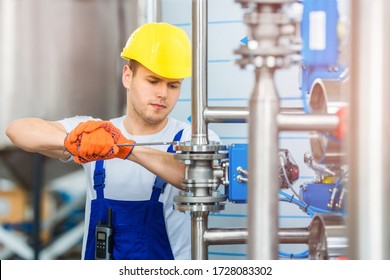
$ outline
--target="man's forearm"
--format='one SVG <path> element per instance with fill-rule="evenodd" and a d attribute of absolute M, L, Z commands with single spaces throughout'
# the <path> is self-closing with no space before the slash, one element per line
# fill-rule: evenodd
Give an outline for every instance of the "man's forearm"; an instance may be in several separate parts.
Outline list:
<path fill-rule="evenodd" d="M 185 165 L 180 162 L 174 158 L 174 154 L 160 151 L 140 146 L 136 146 L 133 150 L 128 159 L 133 161 L 141 165 L 150 171 L 174 186 L 180 189 L 183 187 L 181 187 L 185 172 Z"/>
<path fill-rule="evenodd" d="M 51 122 L 36 118 L 26 118 L 24 119 L 19 119 L 12 122 L 6 130 L 7 135 L 12 142 L 14 144 L 20 148 L 29 152 L 36 152 L 41 153 L 47 156 L 59 158 L 65 158 L 69 157 L 69 154 L 65 152 L 64 143 L 64 139 L 66 136 L 66 132 L 63 126 L 56 122 Z"/>

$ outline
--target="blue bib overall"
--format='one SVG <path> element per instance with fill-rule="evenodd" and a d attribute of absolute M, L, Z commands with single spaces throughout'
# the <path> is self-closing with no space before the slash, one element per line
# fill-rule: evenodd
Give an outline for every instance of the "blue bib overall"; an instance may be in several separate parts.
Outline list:
<path fill-rule="evenodd" d="M 85 259 L 95 259 L 95 230 L 99 220 L 104 224 L 107 224 L 108 214 L 108 209 L 111 208 L 112 214 L 113 242 L 113 248 L 112 253 L 113 259 L 141 260 L 174 259 L 170 245 L 165 224 L 163 208 L 163 203 L 159 202 L 159 198 L 167 183 L 162 179 L 156 176 L 150 199 L 145 201 L 127 201 L 108 199 L 104 198 L 105 177 L 104 160 L 96 161 L 94 173 L 94 188 L 98 197 L 91 201 L 91 209 L 89 226 L 85 254 Z M 183 129 L 174 136 L 174 141 L 180 141 Z M 174 152 L 172 145 L 168 148 L 167 152 Z"/>

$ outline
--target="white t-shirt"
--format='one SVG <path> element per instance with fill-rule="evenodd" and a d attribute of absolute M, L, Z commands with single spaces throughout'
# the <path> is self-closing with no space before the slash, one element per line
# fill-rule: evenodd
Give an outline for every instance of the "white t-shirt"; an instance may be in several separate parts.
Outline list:
<path fill-rule="evenodd" d="M 106 184 L 104 191 L 104 197 L 109 199 L 134 201 L 145 200 L 149 200 L 151 195 L 154 181 L 156 176 L 140 165 L 131 161 L 116 158 L 109 160 L 105 160 Z M 173 209 L 173 198 L 179 194 L 179 190 L 168 183 L 166 187 L 158 200 L 164 204 L 164 213 L 167 232 L 173 254 L 175 259 L 191 259 L 191 239 L 190 216 Z M 168 123 L 160 132 L 150 135 L 132 135 L 127 132 L 123 124 L 125 116 L 110 120 L 122 133 L 125 137 L 139 143 L 146 142 L 151 142 L 172 141 L 179 130 L 184 129 L 182 134 L 181 141 L 190 141 L 192 136 L 191 125 L 171 118 L 168 119 Z M 85 226 L 82 251 L 82 258 L 84 259 L 85 248 L 86 244 L 89 225 L 90 209 L 91 200 L 96 199 L 96 193 L 93 187 L 93 174 L 95 167 L 95 162 L 91 162 L 83 165 L 87 178 L 87 189 L 85 215 Z M 81 122 L 94 119 L 87 116 L 77 116 L 59 121 L 65 128 L 68 133 L 73 129 Z M 220 142 L 219 137 L 210 129 L 209 134 L 210 141 L 215 141 Z M 166 144 L 161 146 L 150 146 L 150 148 L 166 151 L 168 147 Z"/>

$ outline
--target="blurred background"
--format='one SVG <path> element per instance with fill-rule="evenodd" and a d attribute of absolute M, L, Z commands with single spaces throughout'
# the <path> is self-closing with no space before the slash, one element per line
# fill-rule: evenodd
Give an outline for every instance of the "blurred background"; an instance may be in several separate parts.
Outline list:
<path fill-rule="evenodd" d="M 119 55 L 129 35 L 138 25 L 150 20 L 148 9 L 152 9 L 153 1 L 121 0 L 116 1 L 98 0 L 36 0 L 32 1 L 14 0 L 5 0 L 0 2 L 0 192 L 0 259 L 13 258 L 29 259 L 38 257 L 38 252 L 45 248 L 40 258 L 80 258 L 80 245 L 84 203 L 84 176 L 80 166 L 72 163 L 66 165 L 58 160 L 24 152 L 12 146 L 4 132 L 8 124 L 14 119 L 26 117 L 36 117 L 51 120 L 56 120 L 75 115 L 90 115 L 105 119 L 123 114 L 125 95 L 121 82 L 121 73 L 124 62 Z"/>

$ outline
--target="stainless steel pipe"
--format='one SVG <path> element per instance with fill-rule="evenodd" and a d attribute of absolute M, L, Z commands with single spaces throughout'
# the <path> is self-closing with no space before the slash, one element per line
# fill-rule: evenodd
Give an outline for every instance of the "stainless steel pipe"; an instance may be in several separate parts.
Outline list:
<path fill-rule="evenodd" d="M 203 236 L 204 242 L 205 242 L 209 245 L 214 245 L 235 244 L 245 244 L 247 243 L 248 235 L 248 230 L 245 228 L 228 229 L 220 228 L 213 228 L 205 231 Z"/>
<path fill-rule="evenodd" d="M 208 27 L 207 10 L 207 0 L 193 0 L 192 3 L 192 89 L 191 93 L 192 101 L 192 136 L 191 143 L 194 145 L 206 145 L 210 142 L 208 140 L 207 123 L 203 116 L 203 112 L 207 106 L 207 56 L 207 31 Z M 191 212 L 192 250 L 192 260 L 204 260 L 208 259 L 208 248 L 206 244 L 203 240 L 203 233 L 208 227 L 208 211 L 196 211 Z"/>
<path fill-rule="evenodd" d="M 277 198 L 278 194 L 277 181 L 278 154 L 279 144 L 278 137 L 277 116 L 280 105 L 273 78 L 273 69 L 264 67 L 260 68 L 256 68 L 256 82 L 255 87 L 250 99 L 248 161 L 249 171 L 251 175 L 248 185 L 248 228 L 249 232 L 248 249 L 250 259 L 277 259 L 278 237 L 277 239 L 278 225 L 278 205 Z"/>
<path fill-rule="evenodd" d="M 350 171 L 348 213 L 347 229 L 350 247 L 349 259 L 390 259 L 390 174 L 389 170 L 390 162 L 389 144 L 390 134 L 390 112 L 389 108 L 390 100 L 390 31 L 390 1 L 386 0 L 371 1 L 367 0 L 355 0 L 351 5 L 352 9 L 351 72 L 351 82 L 349 128 L 348 151 Z"/>
<path fill-rule="evenodd" d="M 278 233 L 279 243 L 282 244 L 308 244 L 309 240 L 309 236 L 310 232 L 308 228 L 281 228 Z"/>
<path fill-rule="evenodd" d="M 247 119 L 249 115 L 249 111 L 247 107 L 207 107 L 204 112 L 204 117 L 207 122 L 212 123 L 243 123 L 247 122 Z"/>
<path fill-rule="evenodd" d="M 192 248 L 192 260 L 208 260 L 208 247 L 207 243 L 203 239 L 203 233 L 207 230 L 208 226 L 208 218 L 209 212 L 205 211 L 195 211 L 191 213 L 191 220 L 192 242 L 191 240 Z"/>
<path fill-rule="evenodd" d="M 245 228 L 235 228 L 230 229 L 218 228 L 213 228 L 205 231 L 203 238 L 205 242 L 209 245 L 239 244 L 246 244 L 248 237 L 248 230 Z M 278 234 L 279 244 L 308 244 L 309 236 L 309 232 L 308 228 L 280 228 Z"/>
<path fill-rule="evenodd" d="M 296 114 L 278 114 L 277 119 L 279 130 L 284 131 L 334 131 L 337 127 L 339 123 L 339 117 L 335 114 L 304 114 L 300 115 Z"/>
<path fill-rule="evenodd" d="M 278 154 L 279 146 L 278 135 L 279 131 L 277 122 L 280 106 L 280 102 L 274 82 L 274 75 L 275 69 L 285 66 L 289 63 L 284 59 L 296 51 L 280 43 L 283 36 L 282 28 L 287 21 L 286 16 L 282 11 L 282 7 L 285 1 L 236 1 L 242 3 L 243 8 L 248 8 L 250 3 L 252 9 L 243 16 L 248 28 L 250 41 L 247 46 L 242 46 L 235 52 L 242 54 L 244 58 L 239 61 L 242 66 L 250 63 L 256 67 L 255 78 L 255 86 L 249 101 L 249 113 L 248 170 L 251 175 L 248 184 L 248 251 L 250 259 L 277 259 L 278 255 L 278 194 Z"/>
<path fill-rule="evenodd" d="M 205 119 L 207 123 L 247 123 L 249 115 L 249 111 L 248 107 L 223 107 L 213 106 L 211 107 L 206 107 L 203 113 Z M 303 108 L 295 107 L 285 107 L 280 109 L 282 113 L 286 114 L 303 115 L 304 113 Z M 299 119 L 297 120 L 300 122 L 303 120 Z M 310 126 L 309 130 L 313 130 Z M 283 122 L 283 120 L 280 121 Z"/>
<path fill-rule="evenodd" d="M 191 93 L 192 103 L 191 102 L 192 110 L 192 144 L 199 145 L 208 144 L 208 138 L 207 123 L 203 116 L 203 112 L 207 106 L 207 68 L 208 58 L 207 53 L 208 49 L 207 42 L 207 31 L 208 27 L 207 14 L 207 0 L 193 0 L 192 3 L 192 89 Z"/>

